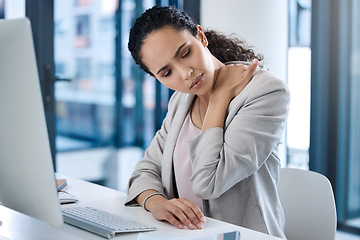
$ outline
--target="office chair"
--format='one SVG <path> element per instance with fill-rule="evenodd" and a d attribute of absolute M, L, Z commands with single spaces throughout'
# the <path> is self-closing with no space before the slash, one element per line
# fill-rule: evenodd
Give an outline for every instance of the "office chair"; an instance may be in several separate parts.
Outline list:
<path fill-rule="evenodd" d="M 280 173 L 278 187 L 278 191 L 281 203 L 284 209 L 286 225 L 285 228 L 285 234 L 288 240 L 335 240 L 337 218 L 335 204 L 332 187 L 328 179 L 324 176 L 316 172 L 298 169 L 286 168 L 281 168 Z"/>

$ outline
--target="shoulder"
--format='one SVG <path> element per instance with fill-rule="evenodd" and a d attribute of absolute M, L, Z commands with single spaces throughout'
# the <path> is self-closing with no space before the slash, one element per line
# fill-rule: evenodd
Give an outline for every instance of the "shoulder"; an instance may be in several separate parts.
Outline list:
<path fill-rule="evenodd" d="M 288 92 L 288 87 L 286 83 L 282 80 L 277 77 L 268 70 L 264 68 L 260 65 L 256 70 L 252 79 L 250 82 L 244 90 L 248 91 L 249 90 L 263 91 L 279 89 L 280 90 L 282 89 L 283 91 Z M 228 62 L 224 64 L 238 64 L 249 65 L 250 63 L 251 62 L 239 61 L 231 61 L 233 62 Z"/>
<path fill-rule="evenodd" d="M 174 92 L 170 98 L 168 104 L 167 119 L 172 120 L 170 119 L 174 119 L 176 115 L 179 116 L 186 114 L 193 100 L 195 95 L 187 94 L 179 92 Z"/>
<path fill-rule="evenodd" d="M 272 91 L 279 90 L 288 93 L 289 91 L 288 87 L 285 81 L 282 80 L 277 77 L 269 71 L 265 69 L 257 69 L 252 79 L 248 85 L 251 89 L 261 92 L 264 91 Z"/>
<path fill-rule="evenodd" d="M 265 68 L 258 68 L 255 72 L 252 79 L 239 95 L 237 97 L 242 98 L 245 102 L 250 101 L 261 98 L 266 95 L 266 101 L 279 101 L 279 100 L 283 101 L 288 102 L 290 98 L 290 94 L 289 89 L 286 82 L 276 76 Z"/>
<path fill-rule="evenodd" d="M 176 109 L 177 108 L 180 106 L 186 106 L 191 103 L 194 97 L 194 95 L 182 93 L 177 91 L 173 93 L 169 100 L 168 107 L 168 111 L 169 111 L 174 108 Z"/>
<path fill-rule="evenodd" d="M 258 69 L 255 73 L 252 79 L 244 89 L 232 101 L 229 106 L 230 111 L 236 111 L 244 106 L 248 107 L 252 106 L 256 108 L 259 107 L 270 110 L 275 107 L 284 109 L 288 109 L 288 105 L 290 101 L 290 93 L 287 84 L 282 80 L 277 77 L 266 69 Z"/>

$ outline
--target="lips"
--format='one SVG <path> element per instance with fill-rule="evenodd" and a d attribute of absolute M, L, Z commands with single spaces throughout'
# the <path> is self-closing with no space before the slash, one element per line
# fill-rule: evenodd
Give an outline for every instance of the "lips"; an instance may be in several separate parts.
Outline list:
<path fill-rule="evenodd" d="M 196 87 L 201 80 L 203 76 L 203 74 L 202 74 L 199 76 L 193 81 L 192 82 L 190 86 L 190 90 L 191 89 L 195 87 L 196 89 Z"/>

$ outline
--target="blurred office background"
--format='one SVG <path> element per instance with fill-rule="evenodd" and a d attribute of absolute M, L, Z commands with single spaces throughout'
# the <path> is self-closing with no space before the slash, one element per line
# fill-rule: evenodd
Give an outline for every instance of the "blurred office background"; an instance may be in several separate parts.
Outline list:
<path fill-rule="evenodd" d="M 227 34 L 234 33 L 265 56 L 264 66 L 289 84 L 291 92 L 290 116 L 279 151 L 283 166 L 308 169 L 322 173 L 328 177 L 333 185 L 337 205 L 338 229 L 360 235 L 360 130 L 360 92 L 360 2 L 356 0 L 271 0 L 246 1 L 242 0 L 27 0 L 0 0 L 0 18 L 29 17 L 32 23 L 39 71 L 55 168 L 58 172 L 124 191 L 128 180 L 135 165 L 159 128 L 166 113 L 168 100 L 172 92 L 142 72 L 134 63 L 127 48 L 129 30 L 136 17 L 155 4 L 174 5 L 188 12 L 206 29 L 214 29 Z M 351 239 L 347 234 L 344 239 Z"/>

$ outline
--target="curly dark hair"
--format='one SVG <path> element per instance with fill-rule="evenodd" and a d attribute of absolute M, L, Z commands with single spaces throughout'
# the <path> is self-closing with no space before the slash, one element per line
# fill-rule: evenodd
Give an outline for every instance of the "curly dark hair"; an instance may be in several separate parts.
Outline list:
<path fill-rule="evenodd" d="M 137 18 L 133 26 L 130 31 L 128 46 L 128 48 L 131 53 L 134 60 L 143 70 L 151 75 L 153 75 L 141 60 L 140 51 L 145 40 L 153 31 L 158 30 L 166 26 L 170 26 L 177 30 L 188 30 L 195 38 L 197 34 L 197 23 L 193 18 L 184 12 L 174 7 L 168 6 L 163 6 L 155 5 L 155 6 L 145 11 L 141 16 Z M 207 38 L 209 51 L 218 59 L 223 63 L 233 61 L 250 61 L 254 59 L 263 60 L 263 56 L 259 54 L 255 54 L 253 50 L 247 47 L 246 43 L 234 37 L 232 38 L 221 34 L 215 31 L 211 30 L 203 32 Z"/>
<path fill-rule="evenodd" d="M 223 35 L 213 30 L 209 30 L 204 32 L 206 37 L 208 41 L 208 48 L 213 55 L 223 63 L 227 62 L 236 61 L 251 61 L 257 58 L 259 61 L 263 60 L 263 56 L 260 54 L 256 54 L 252 49 L 248 47 L 246 42 L 239 39 L 235 37 L 231 37 Z"/>

